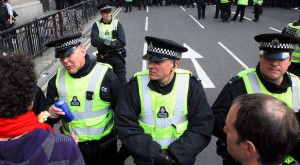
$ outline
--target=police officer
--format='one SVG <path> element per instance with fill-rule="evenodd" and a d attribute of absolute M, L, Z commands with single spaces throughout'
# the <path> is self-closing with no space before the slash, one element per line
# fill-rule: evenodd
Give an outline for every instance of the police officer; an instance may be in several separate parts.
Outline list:
<path fill-rule="evenodd" d="M 238 0 L 237 3 L 237 5 L 236 12 L 231 20 L 232 21 L 236 21 L 237 18 L 240 13 L 240 17 L 239 22 L 242 22 L 243 21 L 246 7 L 248 4 L 248 0 Z"/>
<path fill-rule="evenodd" d="M 196 155 L 204 149 L 209 143 L 211 138 L 214 118 L 211 110 L 206 98 L 203 87 L 200 80 L 192 75 L 190 71 L 178 69 L 179 63 L 182 53 L 187 51 L 187 48 L 169 40 L 147 36 L 146 39 L 148 46 L 147 54 L 142 57 L 148 61 L 148 69 L 137 73 L 129 82 L 126 89 L 126 99 L 119 99 L 121 106 L 117 108 L 117 112 L 115 118 L 116 128 L 119 138 L 131 153 L 136 164 L 155 164 L 159 165 L 174 164 L 194 164 Z"/>
<path fill-rule="evenodd" d="M 97 8 L 100 12 L 102 18 L 94 23 L 91 33 L 91 44 L 98 49 L 97 61 L 99 62 L 106 63 L 110 64 L 113 68 L 114 73 L 119 77 L 121 84 L 126 84 L 127 80 L 126 79 L 126 73 L 125 62 L 126 52 L 124 48 L 126 44 L 125 34 L 122 25 L 119 20 L 112 18 L 112 7 L 110 2 L 104 2 L 100 4 Z"/>
<path fill-rule="evenodd" d="M 288 70 L 290 72 L 298 76 L 300 76 L 300 45 L 298 44 L 292 54 L 292 58 L 291 62 L 292 62 Z M 300 17 L 299 15 L 299 19 L 288 24 L 287 25 L 283 30 L 282 33 L 289 34 L 291 35 L 299 38 L 300 36 Z"/>
<path fill-rule="evenodd" d="M 48 110 L 51 115 L 49 118 L 57 122 L 66 114 L 60 109 L 53 105 L 55 98 L 59 97 L 65 100 L 68 106 L 75 117 L 75 119 L 69 123 L 66 123 L 63 119 L 61 129 L 64 134 L 70 135 L 70 133 L 74 133 L 79 139 L 78 145 L 84 158 L 86 164 L 94 165 L 95 164 L 120 164 L 118 157 L 116 139 L 113 129 L 114 125 L 113 118 L 113 110 L 115 107 L 119 97 L 117 96 L 122 92 L 122 87 L 117 77 L 112 71 L 111 66 L 101 63 L 97 63 L 95 59 L 90 59 L 89 55 L 86 54 L 86 50 L 80 43 L 79 38 L 81 37 L 81 33 L 73 35 L 68 35 L 53 41 L 46 44 L 47 47 L 54 47 L 55 51 L 55 57 L 59 59 L 62 65 L 58 70 L 55 76 L 50 79 L 47 88 L 47 99 L 45 104 L 49 106 Z"/>
<path fill-rule="evenodd" d="M 296 112 L 300 109 L 299 88 L 299 81 L 298 77 L 287 72 L 287 70 L 291 62 L 291 53 L 293 50 L 293 44 L 297 44 L 300 43 L 299 39 L 289 35 L 283 34 L 261 34 L 254 37 L 257 42 L 260 42 L 259 61 L 256 69 L 252 68 L 239 72 L 238 76 L 234 77 L 225 85 L 212 107 L 215 117 L 215 122 L 213 135 L 219 138 L 217 145 L 217 152 L 223 159 L 223 164 L 233 165 L 238 163 L 228 155 L 226 148 L 226 135 L 223 130 L 225 124 L 225 120 L 231 105 L 233 99 L 242 94 L 261 93 L 273 96 L 286 104 Z M 288 164 L 291 159 L 289 158 L 284 161 Z"/>
<path fill-rule="evenodd" d="M 204 0 L 195 0 L 195 1 L 197 5 L 198 15 L 198 19 L 205 19 L 205 13 L 206 5 Z"/>
<path fill-rule="evenodd" d="M 263 0 L 253 0 L 254 10 L 254 19 L 251 21 L 256 22 L 258 22 L 260 15 L 262 12 L 262 6 Z"/>

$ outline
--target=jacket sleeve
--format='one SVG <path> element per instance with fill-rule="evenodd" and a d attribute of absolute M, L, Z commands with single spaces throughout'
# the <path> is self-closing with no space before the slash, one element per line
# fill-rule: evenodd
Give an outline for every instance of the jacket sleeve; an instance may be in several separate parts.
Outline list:
<path fill-rule="evenodd" d="M 124 30 L 122 25 L 120 21 L 118 21 L 117 30 L 117 38 L 116 42 L 115 40 L 117 49 L 120 48 L 122 48 L 126 46 L 126 39 Z"/>
<path fill-rule="evenodd" d="M 155 158 L 161 150 L 161 146 L 151 139 L 153 138 L 149 135 L 145 134 L 141 126 L 139 125 L 137 116 L 140 112 L 140 102 L 138 90 L 137 81 L 132 79 L 128 84 L 125 90 L 125 95 L 119 95 L 120 98 L 115 112 L 115 126 L 118 136 L 122 142 L 132 155 L 136 164 L 153 164 Z"/>
<path fill-rule="evenodd" d="M 180 164 L 195 164 L 195 159 L 198 153 L 202 151 L 209 143 L 211 139 L 213 128 L 214 121 L 214 117 L 210 107 L 207 100 L 203 87 L 200 80 L 197 80 L 194 76 L 190 80 L 189 90 L 188 97 L 188 119 L 189 123 L 187 129 L 179 139 L 170 144 L 169 148 L 169 152 L 176 160 Z"/>
<path fill-rule="evenodd" d="M 213 135 L 217 137 L 217 138 L 226 139 L 226 135 L 223 130 L 223 129 L 225 125 L 225 121 L 233 100 L 238 96 L 247 93 L 245 87 L 244 83 L 241 78 L 237 77 L 234 77 L 225 85 L 221 92 L 212 106 L 212 110 L 214 114 L 215 118 L 214 128 L 213 133 Z"/>
<path fill-rule="evenodd" d="M 124 92 L 123 91 L 123 90 L 120 82 L 118 78 L 113 72 L 111 69 L 108 69 L 108 70 L 105 75 L 101 84 L 100 91 L 100 98 L 105 101 L 110 102 L 111 104 L 112 109 L 115 110 L 117 102 L 118 102 L 119 98 L 119 94 Z"/>

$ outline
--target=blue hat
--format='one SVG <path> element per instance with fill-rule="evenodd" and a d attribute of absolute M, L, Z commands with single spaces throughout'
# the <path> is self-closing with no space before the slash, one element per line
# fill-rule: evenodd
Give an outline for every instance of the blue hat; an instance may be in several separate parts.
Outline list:
<path fill-rule="evenodd" d="M 77 34 L 66 35 L 62 37 L 52 41 L 44 45 L 47 47 L 55 47 L 55 58 L 62 58 L 70 55 L 75 50 L 77 46 L 81 44 L 80 39 L 79 39 L 82 35 L 81 33 L 77 33 Z"/>
<path fill-rule="evenodd" d="M 146 40 L 148 45 L 147 52 L 143 57 L 144 60 L 151 61 L 162 61 L 168 59 L 175 59 L 179 60 L 181 58 L 182 54 L 182 52 L 184 52 L 188 51 L 188 49 L 177 43 L 173 41 L 166 39 L 162 39 L 154 37 L 148 36 L 146 36 L 145 39 Z"/>
<path fill-rule="evenodd" d="M 260 54 L 270 59 L 284 59 L 289 58 L 291 54 L 294 49 L 295 44 L 300 44 L 300 39 L 297 38 L 293 36 L 287 34 L 275 33 L 270 33 L 268 34 L 261 34 L 254 37 L 255 41 L 260 42 L 260 48 L 259 46 L 260 52 Z"/>

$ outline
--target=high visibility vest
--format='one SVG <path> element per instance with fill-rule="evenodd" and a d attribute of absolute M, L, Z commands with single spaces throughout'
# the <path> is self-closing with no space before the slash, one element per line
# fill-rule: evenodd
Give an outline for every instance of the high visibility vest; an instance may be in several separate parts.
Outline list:
<path fill-rule="evenodd" d="M 255 93 L 261 93 L 265 94 L 270 95 L 285 103 L 288 107 L 292 108 L 295 112 L 298 112 L 300 108 L 300 101 L 299 92 L 300 94 L 299 85 L 299 78 L 291 73 L 290 75 L 292 82 L 292 87 L 289 87 L 285 93 L 279 93 L 281 94 L 273 93 L 269 92 L 262 83 L 260 79 L 258 77 L 256 73 L 254 68 L 250 68 L 250 69 L 245 70 L 238 73 L 238 76 L 242 78 L 245 84 L 246 90 L 248 94 Z"/>
<path fill-rule="evenodd" d="M 236 4 L 241 5 L 248 5 L 248 0 L 238 0 L 238 3 Z"/>
<path fill-rule="evenodd" d="M 300 25 L 296 26 L 293 25 L 293 24 L 295 21 L 291 23 L 289 23 L 286 27 L 286 33 L 294 36 L 298 38 L 300 37 Z M 292 53 L 292 58 L 291 62 L 296 63 L 300 63 L 300 45 L 298 44 L 297 44 L 295 49 Z"/>
<path fill-rule="evenodd" d="M 101 100 L 100 95 L 100 88 L 103 78 L 107 71 L 111 66 L 103 64 L 97 63 L 89 74 L 83 77 L 79 78 L 72 78 L 66 70 L 65 68 L 61 67 L 58 69 L 56 79 L 56 85 L 58 92 L 58 96 L 66 101 L 69 107 L 75 118 L 72 122 L 68 123 L 62 122 L 62 128 L 64 133 L 70 135 L 70 132 L 74 132 L 78 137 L 80 142 L 88 141 L 93 140 L 98 140 L 107 135 L 111 132 L 114 124 L 113 121 L 113 114 L 110 102 L 105 101 Z M 87 99 L 87 92 L 93 92 L 90 100 Z"/>
<path fill-rule="evenodd" d="M 264 0 L 253 0 L 253 5 L 262 5 L 263 1 Z"/>
<path fill-rule="evenodd" d="M 162 149 L 167 149 L 169 145 L 180 137 L 184 132 L 187 128 L 188 124 L 187 113 L 188 115 L 187 106 L 187 98 L 189 85 L 189 81 L 191 72 L 184 70 L 180 69 L 176 69 L 176 78 L 173 89 L 169 94 L 163 95 L 152 90 L 146 85 L 149 83 L 149 70 L 142 71 L 134 74 L 138 81 L 139 94 L 141 102 L 141 112 L 138 117 L 139 122 L 140 126 L 144 129 L 144 133 L 151 135 L 153 140 L 160 144 Z"/>
<path fill-rule="evenodd" d="M 220 0 L 220 3 L 229 3 L 229 0 Z"/>
<path fill-rule="evenodd" d="M 242 78 L 245 84 L 247 93 L 249 94 L 254 93 L 261 93 L 273 96 L 274 97 L 283 102 L 289 107 L 295 111 L 293 112 L 298 112 L 300 108 L 300 100 L 299 93 L 300 95 L 299 84 L 299 79 L 296 75 L 290 74 L 290 75 L 292 82 L 292 87 L 289 87 L 285 93 L 278 94 L 269 92 L 262 83 L 258 77 L 256 73 L 254 68 L 250 68 L 250 69 L 245 70 L 238 73 L 238 76 Z M 287 156 L 284 162 L 288 164 L 292 163 L 294 160 L 291 156 Z"/>
<path fill-rule="evenodd" d="M 97 26 L 99 31 L 99 38 L 106 39 L 113 41 L 117 40 L 115 39 L 113 39 L 112 32 L 113 30 L 117 30 L 118 20 L 116 19 L 112 19 L 112 22 L 109 24 L 100 23 L 100 21 L 96 21 Z"/>

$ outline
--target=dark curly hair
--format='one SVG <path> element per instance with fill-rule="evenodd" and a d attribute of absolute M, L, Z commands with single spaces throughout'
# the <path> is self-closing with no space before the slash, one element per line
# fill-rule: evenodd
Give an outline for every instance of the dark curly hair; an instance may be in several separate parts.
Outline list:
<path fill-rule="evenodd" d="M 34 99 L 35 92 L 37 80 L 37 76 L 34 67 L 35 66 L 33 61 L 29 55 L 21 54 L 15 54 L 17 55 L 0 56 L 0 112 L 0 118 L 13 118 L 17 116 L 21 115 L 27 112 L 27 107 L 31 104 Z"/>

